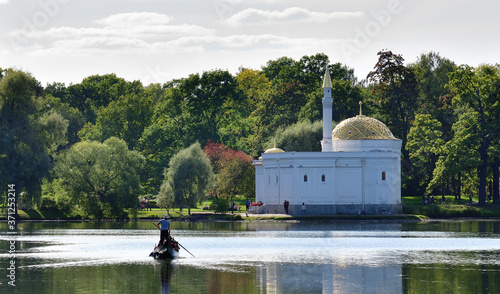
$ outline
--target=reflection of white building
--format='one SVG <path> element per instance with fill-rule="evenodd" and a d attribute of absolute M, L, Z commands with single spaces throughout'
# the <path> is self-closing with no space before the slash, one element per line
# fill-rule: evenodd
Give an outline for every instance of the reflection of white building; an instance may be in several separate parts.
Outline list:
<path fill-rule="evenodd" d="M 375 119 L 362 115 L 360 105 L 360 115 L 340 122 L 332 132 L 332 113 L 331 80 L 327 69 L 323 83 L 324 92 L 323 105 L 323 129 L 322 152 L 285 152 L 278 148 L 268 149 L 254 164 L 256 171 L 256 201 L 261 201 L 265 204 L 264 213 L 282 213 L 284 200 L 290 201 L 289 214 L 300 214 L 302 202 L 306 204 L 307 214 L 356 214 L 360 213 L 377 214 L 393 214 L 401 211 L 401 172 L 400 168 L 401 140 L 396 139 L 383 123 Z"/>
<path fill-rule="evenodd" d="M 402 270 L 402 265 L 381 265 L 373 266 L 346 264 L 342 265 L 332 264 L 321 264 L 305 263 L 301 264 L 293 263 L 266 263 L 265 265 L 257 267 L 256 278 L 259 287 L 262 293 L 299 293 L 303 291 L 310 293 L 403 293 Z"/>

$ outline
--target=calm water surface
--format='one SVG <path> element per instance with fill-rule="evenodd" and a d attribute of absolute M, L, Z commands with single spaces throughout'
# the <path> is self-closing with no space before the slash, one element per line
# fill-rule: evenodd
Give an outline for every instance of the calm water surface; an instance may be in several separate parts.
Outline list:
<path fill-rule="evenodd" d="M 149 255 L 160 235 L 152 224 L 147 222 L 76 223 L 58 222 L 39 223 L 27 222 L 20 223 L 17 230 L 15 263 L 16 267 L 16 287 L 8 286 L 7 268 L 11 259 L 8 253 L 9 239 L 6 223 L 0 223 L 1 293 L 278 293 L 500 293 L 500 221 L 460 221 L 417 223 L 374 222 L 278 223 L 257 222 L 245 223 L 172 223 L 173 236 L 196 257 L 181 249 L 181 258 L 170 262 L 153 260 Z"/>

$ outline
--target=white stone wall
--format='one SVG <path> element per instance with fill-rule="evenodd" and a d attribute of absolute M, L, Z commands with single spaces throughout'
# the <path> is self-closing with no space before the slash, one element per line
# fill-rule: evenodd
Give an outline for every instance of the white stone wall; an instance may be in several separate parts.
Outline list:
<path fill-rule="evenodd" d="M 256 168 L 256 201 L 262 201 L 266 206 L 268 213 L 283 212 L 283 201 L 289 200 L 292 214 L 300 214 L 300 206 L 302 202 L 306 203 L 307 209 L 312 214 L 315 210 L 319 213 L 358 213 L 366 211 L 394 212 L 393 206 L 400 206 L 401 200 L 400 140 L 355 140 L 350 141 L 337 141 L 332 152 L 291 152 L 263 154 L 259 160 L 253 161 Z M 355 151 L 346 151 L 350 149 Z"/>

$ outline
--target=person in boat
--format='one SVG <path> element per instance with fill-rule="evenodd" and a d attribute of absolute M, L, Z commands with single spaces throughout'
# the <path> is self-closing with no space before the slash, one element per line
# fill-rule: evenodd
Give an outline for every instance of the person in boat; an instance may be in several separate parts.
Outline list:
<path fill-rule="evenodd" d="M 165 244 L 169 239 L 170 231 L 170 227 L 169 216 L 166 214 L 165 214 L 163 219 L 159 220 L 157 224 L 156 225 L 160 230 L 160 244 Z"/>

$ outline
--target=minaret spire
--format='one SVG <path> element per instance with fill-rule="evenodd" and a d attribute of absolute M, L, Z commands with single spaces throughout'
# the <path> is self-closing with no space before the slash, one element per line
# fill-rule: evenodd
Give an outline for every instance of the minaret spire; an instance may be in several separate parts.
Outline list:
<path fill-rule="evenodd" d="M 327 63 L 324 77 L 323 82 L 323 88 L 332 88 L 332 84 L 331 79 L 328 68 L 329 68 L 329 64 L 327 60 Z"/>
<path fill-rule="evenodd" d="M 333 151 L 332 140 L 332 106 L 333 102 L 332 93 L 332 83 L 331 78 L 329 72 L 329 62 L 327 62 L 325 73 L 323 81 L 324 97 L 322 100 L 323 108 L 323 139 L 321 142 L 322 148 L 322 152 Z"/>

